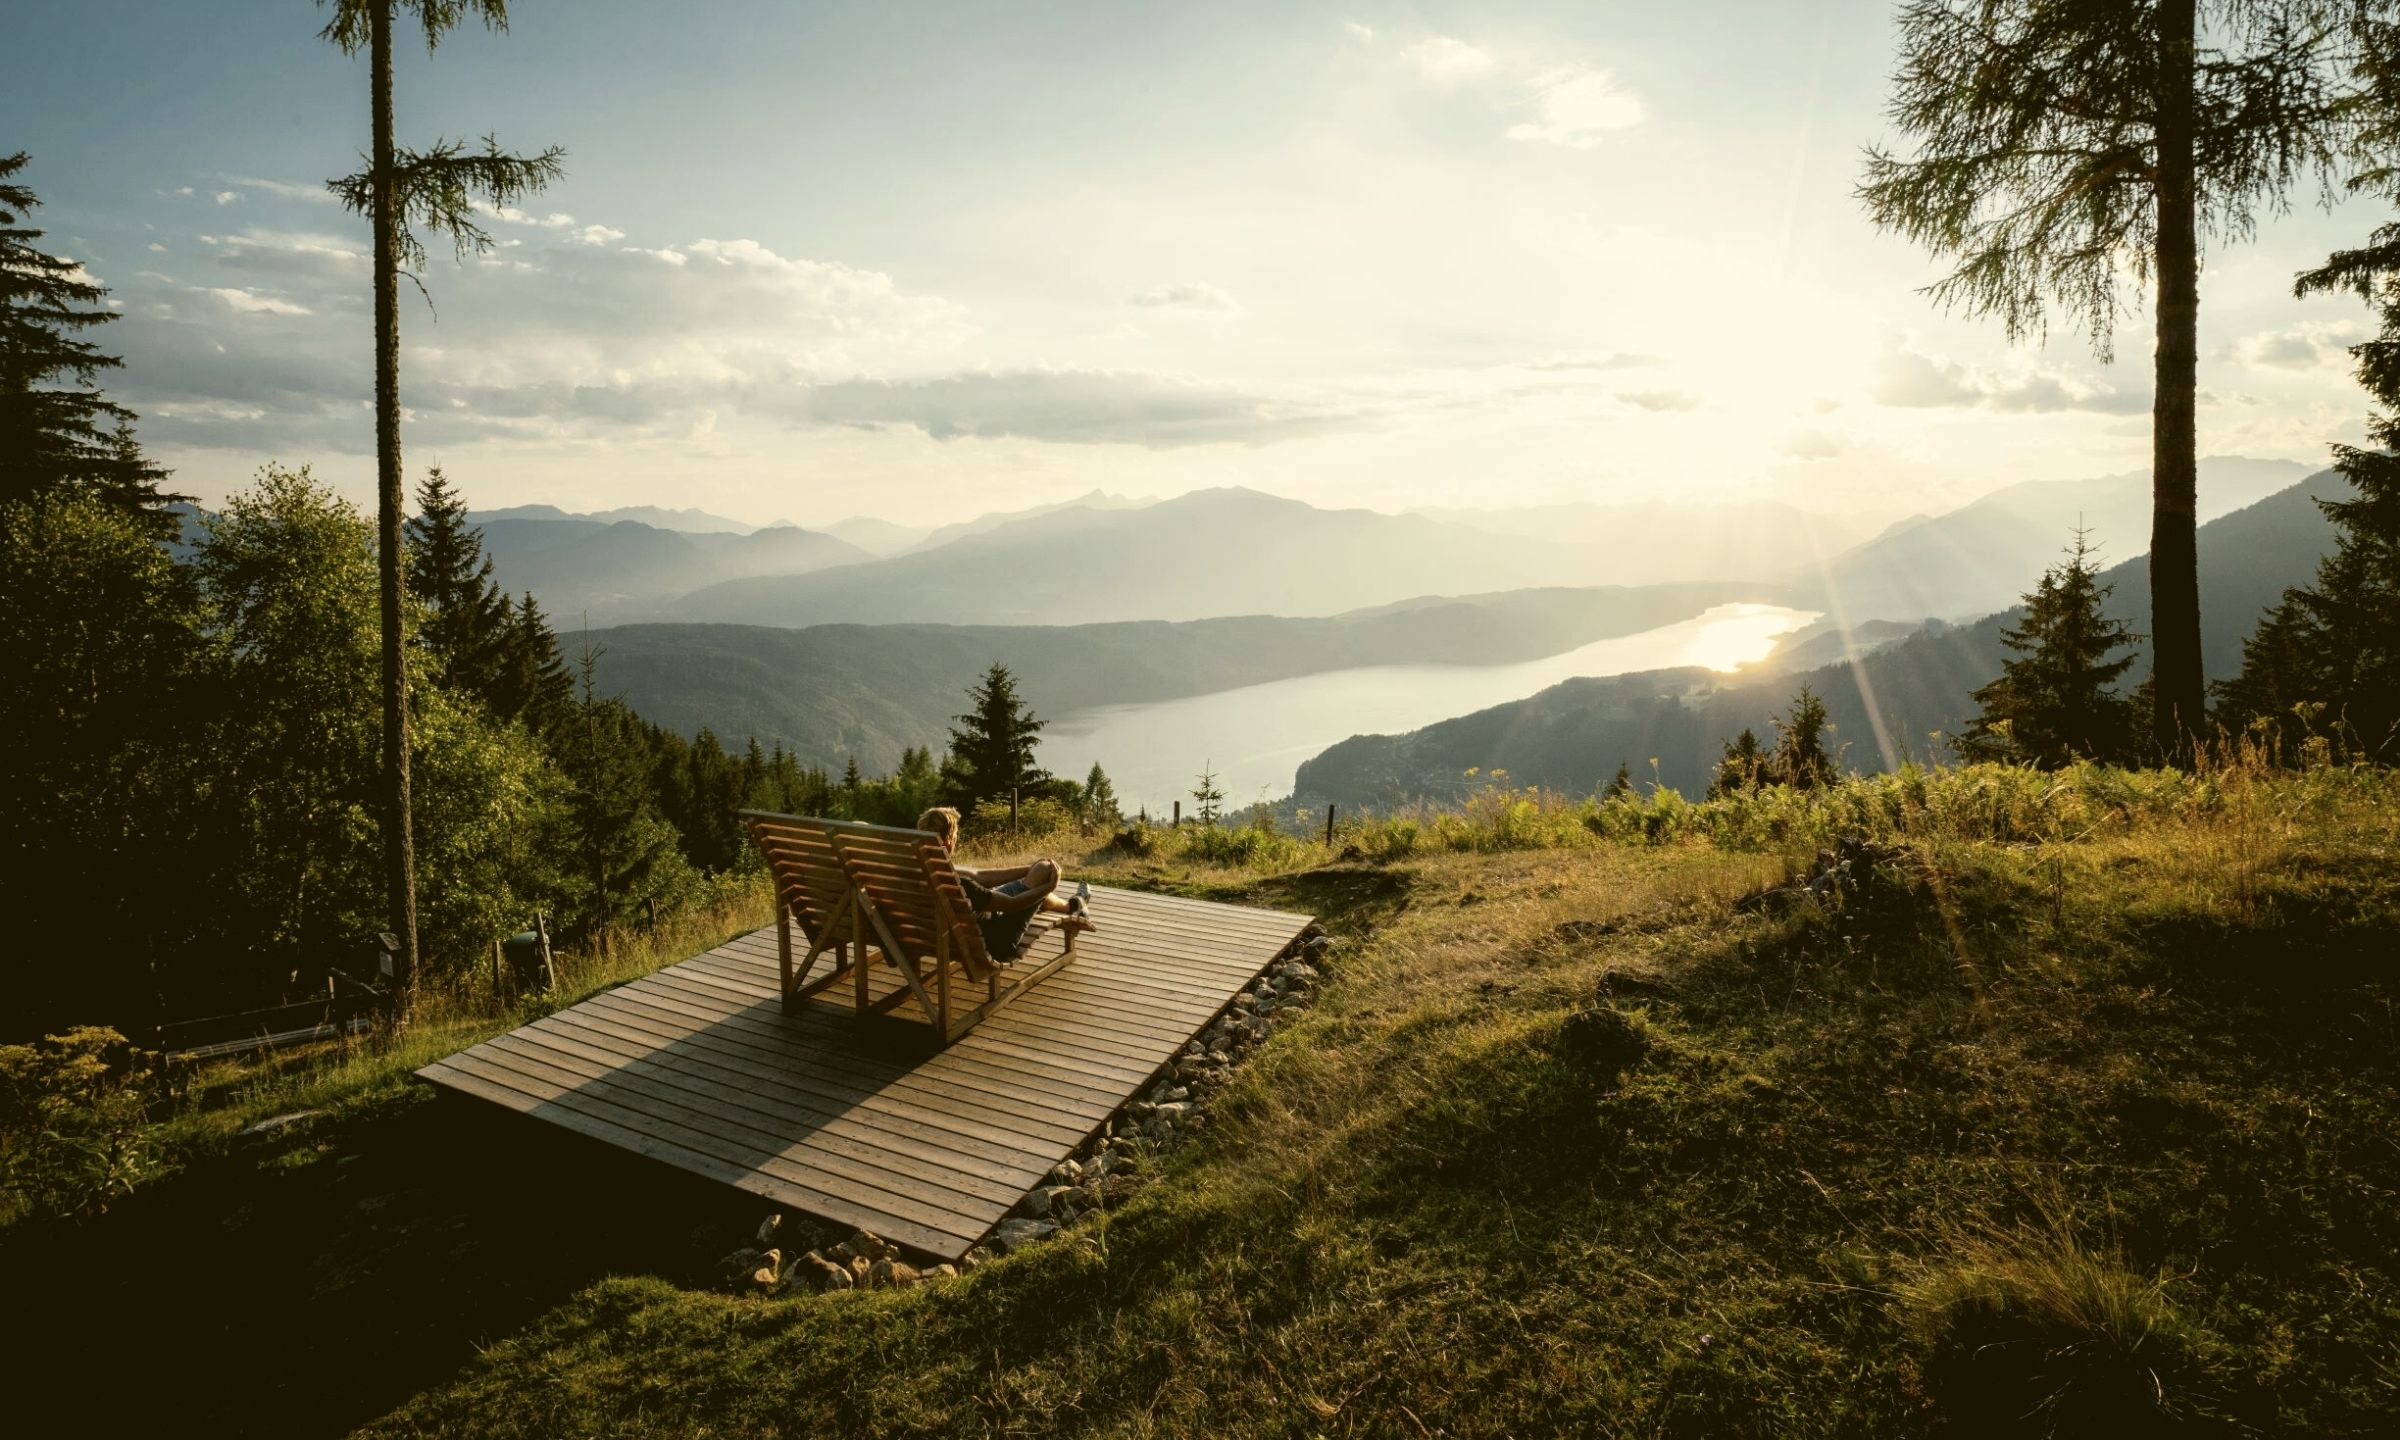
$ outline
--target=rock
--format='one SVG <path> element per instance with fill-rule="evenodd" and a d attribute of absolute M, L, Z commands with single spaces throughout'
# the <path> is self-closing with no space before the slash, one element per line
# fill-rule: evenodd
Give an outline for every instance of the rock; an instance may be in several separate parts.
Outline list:
<path fill-rule="evenodd" d="M 1060 1197 L 1064 1195 L 1073 1193 L 1074 1187 L 1069 1185 L 1045 1185 L 1031 1190 L 1017 1202 L 1013 1213 L 1021 1217 L 1038 1219 L 1052 1214 Z"/>
<path fill-rule="evenodd" d="M 1232 1049 L 1235 1043 L 1234 1036 L 1230 1031 L 1217 1035 L 1210 1043 L 1210 1051 L 1221 1055 Z"/>
<path fill-rule="evenodd" d="M 991 1244 L 1003 1254 L 1013 1254 L 1028 1246 L 1039 1242 L 1055 1234 L 1060 1227 L 1054 1222 L 1040 1219 L 1012 1218 L 1001 1222 L 991 1237 Z"/>
<path fill-rule="evenodd" d="M 1332 937 L 1321 934 L 1308 940 L 1303 947 L 1303 953 L 1312 960 L 1320 960 L 1334 950 L 1336 943 Z"/>
<path fill-rule="evenodd" d="M 768 1249 L 761 1258 L 761 1262 L 750 1274 L 748 1278 L 752 1287 L 761 1290 L 773 1290 L 782 1283 L 782 1255 L 780 1250 Z"/>
<path fill-rule="evenodd" d="M 1104 1150 L 1094 1156 L 1083 1168 L 1083 1177 L 1087 1182 L 1094 1181 L 1106 1176 L 1110 1171 L 1121 1163 L 1121 1159 L 1114 1151 Z"/>
<path fill-rule="evenodd" d="M 1630 1016 L 1613 1008 L 1602 1007 L 1578 1011 L 1568 1016 L 1560 1031 L 1560 1046 L 1565 1055 L 1579 1064 L 1613 1073 L 1637 1061 L 1648 1048 L 1648 1035 Z"/>
<path fill-rule="evenodd" d="M 958 1266 L 950 1263 L 942 1263 L 922 1273 L 922 1279 L 929 1280 L 956 1278 L 961 1272 Z"/>
<path fill-rule="evenodd" d="M 919 1283 L 920 1275 L 915 1268 L 891 1257 L 874 1261 L 869 1274 L 869 1283 L 876 1288 L 910 1288 Z"/>
<path fill-rule="evenodd" d="M 730 1278 L 739 1278 L 758 1268 L 765 1258 L 765 1252 L 757 1248 L 745 1246 L 726 1255 L 719 1263 L 719 1268 Z"/>
<path fill-rule="evenodd" d="M 1321 972 L 1311 965 L 1301 962 L 1293 962 L 1286 967 L 1292 980 L 1303 985 L 1313 985 L 1321 979 Z"/>
<path fill-rule="evenodd" d="M 852 1288 L 856 1280 L 850 1269 L 829 1259 L 821 1253 L 812 1251 L 795 1261 L 789 1279 L 806 1284 L 813 1290 L 822 1292 Z"/>
<path fill-rule="evenodd" d="M 754 1244 L 762 1248 L 771 1247 L 777 1243 L 778 1233 L 782 1226 L 784 1217 L 779 1213 L 767 1215 L 760 1224 L 756 1232 Z"/>
<path fill-rule="evenodd" d="M 855 1284 L 864 1285 L 874 1263 L 863 1256 L 854 1256 L 847 1262 Z"/>
<path fill-rule="evenodd" d="M 865 1229 L 857 1229 L 849 1238 L 847 1245 L 853 1254 L 874 1261 L 892 1257 L 897 1253 L 890 1244 Z"/>
<path fill-rule="evenodd" d="M 990 1258 L 990 1251 L 981 1244 L 970 1248 L 962 1257 L 959 1263 L 959 1269 L 961 1273 L 969 1272 L 977 1268 Z"/>
<path fill-rule="evenodd" d="M 1248 1009 L 1255 1005 L 1258 997 L 1247 990 L 1236 994 L 1233 998 L 1231 1004 L 1238 1009 Z"/>
<path fill-rule="evenodd" d="M 1081 1179 L 1082 1165 L 1071 1158 L 1062 1162 L 1051 1171 L 1052 1184 L 1074 1185 Z"/>
<path fill-rule="evenodd" d="M 1158 1105 L 1154 1113 L 1154 1118 L 1166 1121 L 1171 1124 L 1182 1122 L 1190 1113 L 1193 1107 L 1187 1101 L 1177 1101 Z"/>

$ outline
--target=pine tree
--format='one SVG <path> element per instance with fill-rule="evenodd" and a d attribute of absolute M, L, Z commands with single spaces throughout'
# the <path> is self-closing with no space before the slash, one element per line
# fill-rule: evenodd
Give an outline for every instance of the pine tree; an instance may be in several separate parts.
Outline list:
<path fill-rule="evenodd" d="M 504 153 L 488 138 L 481 153 L 444 140 L 421 152 L 400 147 L 394 138 L 392 18 L 403 7 L 415 12 L 429 53 L 470 12 L 494 32 L 506 29 L 506 0 L 332 0 L 333 16 L 320 33 L 349 55 L 366 49 L 370 62 L 371 147 L 367 167 L 328 186 L 351 212 L 369 217 L 372 227 L 378 471 L 378 538 L 381 590 L 385 860 L 389 921 L 401 944 L 397 979 L 405 1003 L 419 961 L 410 793 L 405 618 L 401 567 L 403 491 L 400 439 L 398 280 L 401 269 L 421 269 L 426 253 L 414 227 L 421 225 L 448 235 L 459 253 L 489 251 L 492 239 L 475 223 L 476 203 L 506 205 L 540 189 L 563 173 L 563 152 L 554 147 L 533 158 Z"/>
<path fill-rule="evenodd" d="M 1088 827 L 1112 831 L 1121 825 L 1123 817 L 1111 780 L 1096 760 L 1086 777 L 1081 796 L 1081 813 L 1083 824 Z"/>
<path fill-rule="evenodd" d="M 846 764 L 840 787 L 844 796 L 854 798 L 857 794 L 863 782 L 856 758 L 854 754 L 847 758 Z"/>
<path fill-rule="evenodd" d="M 437 466 L 429 471 L 417 490 L 418 515 L 407 524 L 407 588 L 423 609 L 424 619 L 416 641 L 433 657 L 436 676 L 496 714 L 503 699 L 503 677 L 514 611 L 494 579 L 494 561 L 483 552 L 481 532 L 466 520 L 466 504 Z"/>
<path fill-rule="evenodd" d="M 1957 745 L 1969 758 L 2014 761 L 2053 769 L 2081 760 L 2116 762 L 2130 757 L 2134 718 L 2114 686 L 2135 661 L 2132 654 L 2110 657 L 2137 640 L 2125 622 L 2106 616 L 2104 605 L 2114 587 L 2098 582 L 2099 568 L 2082 529 L 2078 529 L 2064 561 L 2046 571 L 2034 591 L 2024 596 L 2025 618 L 2020 627 L 2002 630 L 2003 644 L 2018 657 L 2005 662 L 2002 676 L 1973 693 L 1980 715 Z"/>
<path fill-rule="evenodd" d="M 1777 732 L 1776 744 L 1766 763 L 1766 773 L 1774 782 L 1798 789 L 1814 789 L 1831 783 L 1838 777 L 1835 762 L 1826 742 L 1832 729 L 1823 701 L 1803 682 L 1786 714 L 1772 720 Z"/>
<path fill-rule="evenodd" d="M 995 661 L 980 683 L 970 688 L 971 712 L 957 716 L 950 734 L 950 752 L 944 763 L 942 778 L 952 803 L 968 813 L 985 800 L 1005 800 L 1012 792 L 1043 783 L 1051 777 L 1034 762 L 1037 739 L 1047 723 L 1035 717 L 1020 696 L 1010 670 Z"/>
<path fill-rule="evenodd" d="M 1900 8 L 1901 54 L 1890 118 L 1919 145 L 1913 160 L 1873 149 L 1859 193 L 1876 221 L 1958 263 L 1930 292 L 1938 302 L 2001 317 L 2010 339 L 2045 335 L 2052 301 L 2083 326 L 2101 359 L 2108 359 L 2122 278 L 2154 282 L 2153 530 L 2149 552 L 2155 649 L 2153 736 L 2167 754 L 2182 754 L 2203 713 L 2195 531 L 2197 315 L 2201 238 L 2247 239 L 2258 208 L 2277 209 L 2298 181 L 2332 174 L 2350 114 L 2344 0 L 1910 0 Z"/>
<path fill-rule="evenodd" d="M 1602 798 L 1606 800 L 1631 795 L 1632 791 L 1629 763 L 1621 760 L 1620 765 L 1604 791 Z"/>
<path fill-rule="evenodd" d="M 583 890 L 577 918 L 583 929 L 597 928 L 631 916 L 645 898 L 670 885 L 682 868 L 677 829 L 658 812 L 656 783 L 650 771 L 650 750 L 641 720 L 617 700 L 599 697 L 595 673 L 600 652 L 587 641 L 578 659 L 579 693 L 562 758 L 573 788 L 570 804 L 572 834 Z"/>
<path fill-rule="evenodd" d="M 121 366 L 121 361 L 72 334 L 118 318 L 99 305 L 107 290 L 89 280 L 76 262 L 47 254 L 32 245 L 44 233 L 20 223 L 39 203 L 31 190 L 11 180 L 29 161 L 24 151 L 0 157 L 0 505 L 62 493 L 88 495 L 134 518 L 153 539 L 173 538 L 179 527 L 166 505 L 189 498 L 160 492 L 166 472 L 145 460 L 131 438 L 132 413 L 105 398 L 94 383 L 97 372 Z"/>
<path fill-rule="evenodd" d="M 1217 782 L 1217 777 L 1210 764 L 1204 763 L 1203 771 L 1198 775 L 1196 786 L 1190 793 L 1195 805 L 1195 818 L 1201 825 L 1213 827 L 1219 820 L 1225 795 Z"/>

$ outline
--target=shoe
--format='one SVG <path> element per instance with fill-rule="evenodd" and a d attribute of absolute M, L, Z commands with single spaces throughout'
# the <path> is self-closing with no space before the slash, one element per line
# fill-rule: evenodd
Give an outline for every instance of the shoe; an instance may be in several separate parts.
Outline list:
<path fill-rule="evenodd" d="M 1095 932 L 1098 928 L 1089 917 L 1087 893 L 1078 893 L 1067 900 L 1067 919 L 1064 923 L 1080 933 Z"/>

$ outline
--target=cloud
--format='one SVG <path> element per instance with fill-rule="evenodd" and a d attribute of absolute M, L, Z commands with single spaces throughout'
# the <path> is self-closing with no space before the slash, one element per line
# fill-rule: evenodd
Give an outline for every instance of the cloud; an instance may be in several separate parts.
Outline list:
<path fill-rule="evenodd" d="M 1355 39 L 1361 42 L 1372 41 L 1376 32 L 1371 26 L 1352 20 L 1343 20 L 1342 24 L 1345 30 Z"/>
<path fill-rule="evenodd" d="M 2242 338 L 2220 352 L 2222 356 L 2251 367 L 2302 371 L 2324 369 L 2347 372 L 2353 364 L 2348 348 L 2366 338 L 2365 328 L 2354 320 L 2308 322 L 2285 330 L 2261 332 Z"/>
<path fill-rule="evenodd" d="M 289 301 L 240 288 L 195 287 L 196 292 L 214 297 L 238 313 L 259 313 L 286 316 L 304 316 L 314 313 L 310 308 Z"/>
<path fill-rule="evenodd" d="M 625 238 L 625 232 L 605 225 L 593 224 L 582 227 L 576 234 L 579 240 L 586 245 L 604 245 Z"/>
<path fill-rule="evenodd" d="M 1116 443 L 1162 448 L 1218 443 L 1261 444 L 1327 429 L 1358 418 L 1355 412 L 1294 404 L 1229 387 L 1156 374 L 1063 369 L 963 373 L 913 381 L 853 380 L 813 386 L 797 398 L 794 419 L 864 428 L 913 427 L 936 439 L 1015 437 L 1072 444 Z"/>
<path fill-rule="evenodd" d="M 1157 286 L 1131 297 L 1130 303 L 1145 308 L 1226 313 L 1237 312 L 1242 308 L 1231 295 L 1219 288 L 1203 283 L 1192 282 Z"/>
<path fill-rule="evenodd" d="M 1436 36 L 1419 42 L 1402 51 L 1401 56 L 1416 67 L 1421 78 L 1437 87 L 1450 88 L 1488 73 L 1496 66 L 1493 57 L 1483 50 L 1452 37 Z"/>
<path fill-rule="evenodd" d="M 232 190 L 223 190 L 215 193 L 213 197 L 216 204 L 220 206 L 230 206 L 242 198 L 238 191 Z"/>
<path fill-rule="evenodd" d="M 1539 371 L 1563 371 L 1578 370 L 1611 371 L 1649 367 L 1663 363 L 1662 357 L 1628 352 L 1617 352 L 1604 356 L 1585 358 L 1564 358 L 1531 363 L 1528 368 Z"/>
<path fill-rule="evenodd" d="M 2037 370 L 2011 376 L 1991 373 L 1894 345 L 1882 357 L 1870 394 L 1879 404 L 1901 408 L 1978 408 L 2014 413 L 2081 411 L 2114 414 L 2139 413 L 2150 409 L 2150 396 Z"/>
<path fill-rule="evenodd" d="M 1619 398 L 1641 409 L 1652 412 L 1687 411 L 1697 408 L 1700 403 L 1698 397 L 1680 391 L 1666 390 L 1649 390 L 1632 392 L 1621 392 Z"/>
<path fill-rule="evenodd" d="M 1639 125 L 1645 114 L 1638 98 L 1618 88 L 1609 73 L 1571 65 L 1546 72 L 1530 80 L 1537 120 L 1513 125 L 1505 132 L 1506 138 L 1522 142 L 1550 143 L 1571 148 L 1588 148 L 1598 145 L 1609 133 Z"/>
<path fill-rule="evenodd" d="M 225 176 L 226 180 L 239 187 L 274 195 L 282 198 L 299 200 L 320 204 L 337 204 L 337 197 L 323 184 L 305 184 L 248 176 Z"/>
<path fill-rule="evenodd" d="M 1783 441 L 1780 447 L 1781 452 L 1788 457 L 1805 462 L 1812 462 L 1836 458 L 1845 453 L 1846 447 L 1839 438 L 1820 430 L 1805 429 L 1794 432 Z"/>

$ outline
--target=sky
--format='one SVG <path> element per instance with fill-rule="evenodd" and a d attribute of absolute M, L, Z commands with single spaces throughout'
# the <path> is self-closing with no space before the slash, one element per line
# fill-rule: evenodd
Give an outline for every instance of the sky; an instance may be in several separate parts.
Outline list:
<path fill-rule="evenodd" d="M 1381 508 L 1776 499 L 1863 521 L 1949 507 L 2004 484 L 2139 470 L 2148 464 L 2150 329 L 2132 314 L 2103 365 L 2072 327 L 2039 346 L 2008 346 L 1996 322 L 1944 315 L 1922 294 L 1936 261 L 1872 225 L 1852 193 L 1882 118 L 1894 44 L 1885 0 L 1506 4 L 1060 3 L 516 0 L 508 34 L 456 31 L 434 55 L 404 44 L 395 91 L 402 143 L 495 134 L 509 148 L 566 147 L 566 178 L 487 224 L 495 248 L 456 262 L 442 245 L 402 303 L 404 451 L 411 478 L 438 463 L 475 505 L 693 506 L 746 521 L 822 525 L 859 513 L 926 525 L 1103 490 L 1137 497 L 1240 484 L 1325 505 Z M 15 0 L 0 27 L 0 151 L 25 148 L 46 249 L 79 260 L 123 313 L 101 336 L 126 362 L 106 382 L 183 489 L 216 504 L 266 462 L 305 464 L 364 501 L 373 476 L 367 225 L 328 198 L 322 180 L 358 168 L 368 129 L 366 66 L 315 37 L 323 12 L 301 0 Z M 2245 244 L 2211 247 L 2202 284 L 2201 452 L 2322 461 L 2328 442 L 2361 439 L 2367 410 L 2342 347 L 2371 333 L 2355 299 L 2290 297 L 2291 276 L 2386 217 L 2356 201 L 2327 214 L 2307 196 Z"/>

